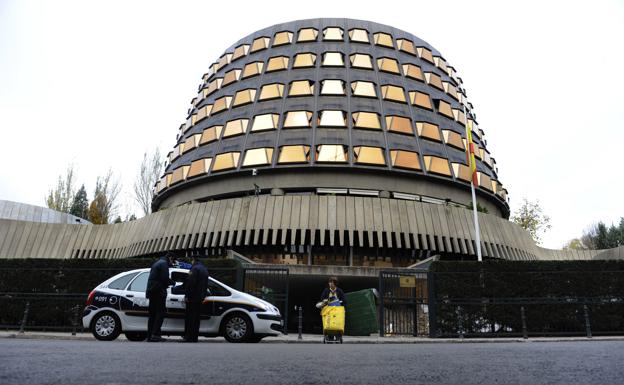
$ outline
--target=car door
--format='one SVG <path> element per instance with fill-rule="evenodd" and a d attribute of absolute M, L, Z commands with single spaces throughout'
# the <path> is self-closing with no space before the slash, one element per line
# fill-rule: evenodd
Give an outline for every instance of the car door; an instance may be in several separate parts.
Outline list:
<path fill-rule="evenodd" d="M 231 293 L 226 289 L 212 280 L 209 280 L 208 285 L 208 293 L 202 304 L 201 310 L 200 333 L 205 334 L 218 334 L 224 308 L 222 301 L 231 296 Z"/>
<path fill-rule="evenodd" d="M 184 332 L 185 322 L 185 308 L 183 285 L 189 273 L 182 271 L 171 271 L 170 274 L 171 279 L 177 283 L 174 286 L 167 289 L 167 295 L 166 306 L 167 310 L 165 320 L 163 324 L 163 329 L 171 332 L 180 333 Z"/>
<path fill-rule="evenodd" d="M 149 270 L 138 274 L 130 283 L 125 291 L 121 300 L 121 311 L 125 319 L 122 323 L 124 330 L 147 331 L 148 312 L 149 302 L 145 295 L 147 285 L 147 281 L 149 277 Z"/>

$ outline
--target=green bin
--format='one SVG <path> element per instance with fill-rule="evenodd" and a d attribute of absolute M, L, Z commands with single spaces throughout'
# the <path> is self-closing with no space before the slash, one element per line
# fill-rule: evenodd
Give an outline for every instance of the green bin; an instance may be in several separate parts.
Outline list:
<path fill-rule="evenodd" d="M 367 289 L 348 293 L 344 293 L 347 304 L 345 308 L 346 313 L 345 320 L 345 335 L 358 336 L 368 336 L 372 333 L 378 332 L 378 319 L 377 312 L 376 297 L 374 293 L 374 289 Z"/>

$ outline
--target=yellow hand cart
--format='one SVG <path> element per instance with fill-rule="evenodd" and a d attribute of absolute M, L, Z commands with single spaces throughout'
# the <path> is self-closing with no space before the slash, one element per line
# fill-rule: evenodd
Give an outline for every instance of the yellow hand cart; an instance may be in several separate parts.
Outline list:
<path fill-rule="evenodd" d="M 323 325 L 323 334 L 324 336 L 323 343 L 342 343 L 342 336 L 344 332 L 345 318 L 345 308 L 342 306 L 326 306 L 321 309 L 321 314 Z"/>

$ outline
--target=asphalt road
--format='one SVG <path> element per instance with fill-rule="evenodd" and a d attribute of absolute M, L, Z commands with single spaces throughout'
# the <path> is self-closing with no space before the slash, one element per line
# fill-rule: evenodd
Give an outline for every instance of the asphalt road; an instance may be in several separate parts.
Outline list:
<path fill-rule="evenodd" d="M 197 384 L 343 384 L 573 384 L 624 384 L 624 343 L 613 341 L 567 342 L 408 344 L 364 344 L 334 345 L 312 344 L 234 344 L 203 342 L 197 344 L 163 343 L 136 343 L 125 341 L 106 342 L 0 339 L 0 384 L 172 384 L 176 383 Z"/>

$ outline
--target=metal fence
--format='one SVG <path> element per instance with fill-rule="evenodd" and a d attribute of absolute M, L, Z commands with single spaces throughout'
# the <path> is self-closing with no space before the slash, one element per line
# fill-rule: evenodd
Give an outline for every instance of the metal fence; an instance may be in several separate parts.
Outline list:
<path fill-rule="evenodd" d="M 380 336 L 393 335 L 409 335 L 416 336 L 429 335 L 428 314 L 428 281 L 426 272 L 409 272 L 381 271 L 379 277 L 380 304 L 379 309 L 379 330 Z"/>
<path fill-rule="evenodd" d="M 288 325 L 288 317 L 289 277 L 289 270 L 286 268 L 252 268 L 248 267 L 243 269 L 244 274 L 243 283 L 243 291 L 262 299 L 276 306 L 280 311 L 284 318 L 285 332 Z"/>

